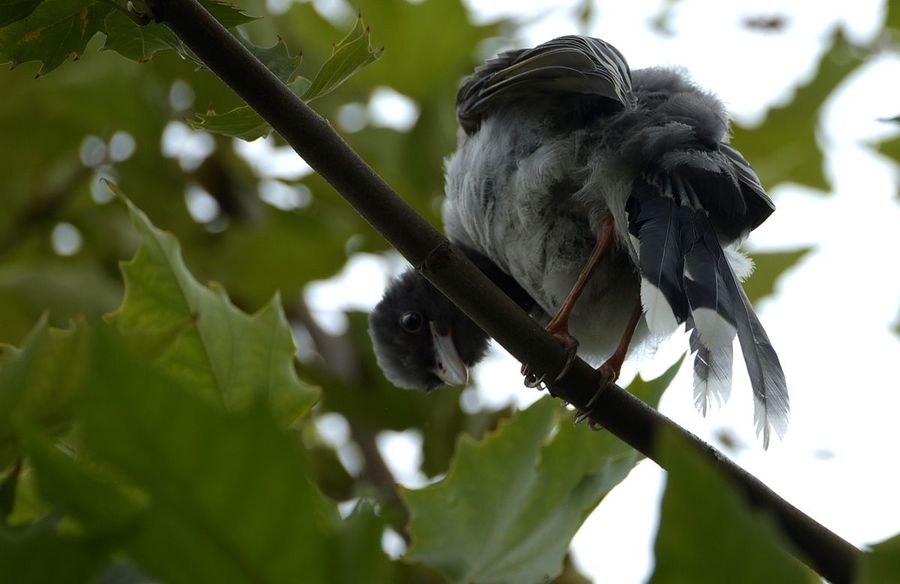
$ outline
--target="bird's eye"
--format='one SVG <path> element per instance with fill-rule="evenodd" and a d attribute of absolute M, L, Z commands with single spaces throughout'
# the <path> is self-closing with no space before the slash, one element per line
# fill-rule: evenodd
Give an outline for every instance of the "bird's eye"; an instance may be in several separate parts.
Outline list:
<path fill-rule="evenodd" d="M 421 329 L 423 320 L 421 314 L 417 312 L 411 311 L 403 314 L 400 319 L 400 324 L 402 328 L 408 332 L 414 333 Z"/>

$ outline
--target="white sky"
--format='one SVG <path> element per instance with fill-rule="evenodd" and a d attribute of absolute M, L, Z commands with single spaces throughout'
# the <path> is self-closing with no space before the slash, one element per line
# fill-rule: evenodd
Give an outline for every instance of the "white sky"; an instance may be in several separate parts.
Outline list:
<path fill-rule="evenodd" d="M 900 114 L 900 57 L 895 53 L 877 57 L 840 87 L 824 109 L 818 139 L 826 147 L 827 173 L 836 190 L 829 197 L 795 186 L 783 186 L 771 192 L 779 210 L 751 236 L 750 249 L 781 250 L 813 245 L 816 250 L 779 281 L 777 294 L 757 308 L 785 367 L 792 400 L 792 419 L 788 436 L 765 453 L 754 435 L 749 383 L 738 361 L 735 365 L 735 385 L 730 404 L 704 419 L 694 410 L 689 367 L 682 370 L 662 400 L 662 412 L 711 442 L 724 429 L 741 445 L 735 459 L 795 505 L 855 544 L 873 543 L 900 531 L 900 476 L 894 463 L 900 430 L 895 418 L 900 408 L 900 339 L 890 331 L 900 309 L 900 206 L 897 199 L 898 169 L 865 146 L 897 130 L 876 120 Z M 633 69 L 651 65 L 679 65 L 725 101 L 736 119 L 748 124 L 761 121 L 767 107 L 789 100 L 796 83 L 811 76 L 833 28 L 840 23 L 854 42 L 870 44 L 884 17 L 880 0 L 805 2 L 685 0 L 675 4 L 671 24 L 674 36 L 661 36 L 649 27 L 664 2 L 600 2 L 589 30 L 579 29 L 572 18 L 581 1 L 466 0 L 480 19 L 510 16 L 529 23 L 509 45 L 530 46 L 562 34 L 585 32 L 608 40 L 623 52 Z M 652 572 L 652 547 L 664 474 L 651 462 L 643 462 L 594 512 L 573 542 L 577 563 L 594 580 L 625 584 L 645 581 Z M 382 294 L 370 284 L 403 267 L 395 258 L 384 260 L 369 256 L 355 259 L 338 278 L 311 286 L 306 297 L 325 325 L 339 328 L 341 308 L 370 309 Z M 522 388 L 517 364 L 499 349 L 475 371 L 479 401 L 490 404 L 529 403 L 540 394 Z M 649 377 L 660 373 L 687 348 L 686 339 L 677 335 L 639 368 Z M 739 25 L 743 17 L 773 15 L 787 16 L 787 28 L 777 33 L 750 32 Z M 399 436 L 383 440 L 389 460 L 401 477 L 416 477 L 416 469 L 405 468 L 392 453 L 410 448 Z M 403 99 L 390 94 L 384 109 L 370 103 L 371 118 L 390 124 L 391 102 Z M 410 114 L 408 103 L 396 107 L 400 127 Z"/>

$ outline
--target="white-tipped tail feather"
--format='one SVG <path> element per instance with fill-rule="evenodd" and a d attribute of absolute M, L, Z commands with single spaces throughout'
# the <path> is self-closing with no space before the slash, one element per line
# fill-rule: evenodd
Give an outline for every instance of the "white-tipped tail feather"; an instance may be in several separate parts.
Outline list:
<path fill-rule="evenodd" d="M 691 313 L 702 345 L 713 351 L 725 346 L 730 346 L 736 335 L 736 328 L 718 313 L 714 310 L 710 308 L 699 307 L 692 310 Z"/>
<path fill-rule="evenodd" d="M 642 279 L 641 286 L 641 299 L 645 320 L 652 335 L 659 338 L 665 338 L 675 331 L 679 325 L 671 306 L 662 291 L 646 279 Z"/>

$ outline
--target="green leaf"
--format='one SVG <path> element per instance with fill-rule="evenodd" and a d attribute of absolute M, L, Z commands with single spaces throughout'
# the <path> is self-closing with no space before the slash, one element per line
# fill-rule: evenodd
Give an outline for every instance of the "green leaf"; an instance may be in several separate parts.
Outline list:
<path fill-rule="evenodd" d="M 298 75 L 300 56 L 291 55 L 286 45 L 281 40 L 270 48 L 263 48 L 254 45 L 242 35 L 236 35 L 238 39 L 297 95 L 307 102 L 328 94 L 361 69 L 379 58 L 382 51 L 372 51 L 369 42 L 369 30 L 359 17 L 353 30 L 340 42 L 335 45 L 332 57 L 324 64 L 312 82 Z M 192 128 L 250 141 L 268 135 L 272 130 L 271 126 L 249 106 L 240 106 L 222 114 L 212 111 L 198 115 L 186 121 Z"/>
<path fill-rule="evenodd" d="M 541 583 L 561 572 L 570 541 L 590 511 L 616 485 L 624 479 L 640 458 L 639 454 L 607 432 L 596 433 L 581 425 L 576 426 L 554 400 L 545 398 L 517 415 L 480 443 L 464 438 L 459 441 L 456 457 L 445 479 L 439 483 L 416 491 L 403 491 L 410 509 L 413 544 L 406 558 L 437 568 L 453 583 Z M 636 381 L 635 389 L 653 403 L 681 365 L 680 361 L 658 379 L 650 382 Z"/>
<path fill-rule="evenodd" d="M 738 126 L 733 128 L 732 143 L 750 162 L 759 175 L 763 185 L 770 190 L 782 182 L 795 182 L 825 191 L 830 188 L 823 171 L 823 154 L 816 140 L 821 108 L 831 94 L 863 61 L 863 51 L 848 41 L 840 30 L 834 36 L 829 51 L 822 56 L 816 75 L 810 82 L 798 88 L 789 104 L 771 109 L 762 125 L 751 129 Z"/>
<path fill-rule="evenodd" d="M 11 62 L 13 66 L 32 60 L 42 61 L 39 76 L 48 73 L 71 57 L 77 59 L 83 52 L 89 40 L 97 33 L 103 31 L 105 18 L 112 9 L 109 5 L 93 0 L 44 0 L 26 17 L 0 29 L 0 63 Z"/>
<path fill-rule="evenodd" d="M 446 478 L 438 484 L 416 491 L 404 491 L 403 495 L 410 508 L 413 545 L 407 553 L 407 559 L 421 562 L 436 568 L 447 576 L 450 582 L 494 582 L 488 575 L 495 563 L 511 556 L 511 547 L 505 539 L 511 525 L 522 510 L 532 484 L 536 479 L 536 463 L 541 447 L 554 426 L 558 413 L 558 403 L 551 399 L 542 399 L 512 419 L 479 444 L 464 438 L 458 444 L 457 455 Z M 543 573 L 534 576 L 535 582 L 550 574 Z"/>
<path fill-rule="evenodd" d="M 148 363 L 144 355 L 132 353 L 122 338 L 100 329 L 94 340 L 97 348 L 82 412 L 84 444 L 88 455 L 130 481 L 146 500 L 148 506 L 139 530 L 125 542 L 126 551 L 148 574 L 171 584 L 193 582 L 292 582 L 302 575 L 303 582 L 327 583 L 329 566 L 324 561 L 326 545 L 335 527 L 336 515 L 310 481 L 294 439 L 279 429 L 266 406 L 258 403 L 238 413 L 227 412 L 194 395 L 178 378 L 173 378 Z"/>
<path fill-rule="evenodd" d="M 352 584 L 364 582 L 379 583 L 397 582 L 394 572 L 398 566 L 389 561 L 380 544 L 385 527 L 384 522 L 376 513 L 371 503 L 361 501 L 342 525 L 341 537 L 335 547 L 336 570 L 330 576 L 335 583 Z"/>
<path fill-rule="evenodd" d="M 24 432 L 24 447 L 37 476 L 38 488 L 42 498 L 52 503 L 76 519 L 82 529 L 92 537 L 125 536 L 134 528 L 147 506 L 133 492 L 129 493 L 93 469 L 88 469 L 83 459 L 78 463 L 58 449 L 47 437 L 27 428 Z"/>
<path fill-rule="evenodd" d="M 172 235 L 157 229 L 141 211 L 119 192 L 127 205 L 135 228 L 144 241 L 134 258 L 122 266 L 126 287 L 124 303 L 110 318 L 123 333 L 140 337 L 145 350 L 173 377 L 183 382 L 195 392 L 234 408 L 244 407 L 259 397 L 268 397 L 280 418 L 289 422 L 307 411 L 317 397 L 317 391 L 299 381 L 295 371 L 293 338 L 277 294 L 264 308 L 251 316 L 234 307 L 221 285 L 202 286 L 189 272 L 181 256 L 179 243 Z"/>
<path fill-rule="evenodd" d="M 18 424 L 36 425 L 53 432 L 60 432 L 67 429 L 72 419 L 74 404 L 80 393 L 87 367 L 88 341 L 82 327 L 67 331 L 49 328 L 45 319 L 41 319 L 23 343 L 20 349 L 4 346 L 0 363 L 0 468 L 17 456 Z"/>
<path fill-rule="evenodd" d="M 900 30 L 900 3 L 895 0 L 890 0 L 886 3 L 887 7 L 885 18 L 885 27 L 897 30 Z"/>
<path fill-rule="evenodd" d="M 486 410 L 473 415 L 467 414 L 460 409 L 461 388 L 445 388 L 440 391 L 431 393 L 400 391 L 386 380 L 374 357 L 368 332 L 368 314 L 354 312 L 348 314 L 349 323 L 348 338 L 359 351 L 361 359 L 358 366 L 359 379 L 355 382 L 344 377 L 313 370 L 311 380 L 324 387 L 321 406 L 324 410 L 341 413 L 354 426 L 401 431 L 411 428 L 419 430 L 424 438 L 422 472 L 431 477 L 446 473 L 455 449 L 458 435 L 463 434 L 479 439 L 500 420 L 509 416 L 509 410 Z"/>
<path fill-rule="evenodd" d="M 0 28 L 4 27 L 12 23 L 25 18 L 33 12 L 43 0 L 0 0 Z"/>
<path fill-rule="evenodd" d="M 877 146 L 878 151 L 896 162 L 900 163 L 900 136 L 896 136 L 896 137 L 880 142 Z"/>
<path fill-rule="evenodd" d="M 272 127 L 254 110 L 248 106 L 240 106 L 221 114 L 211 110 L 204 114 L 195 114 L 194 118 L 185 120 L 194 129 L 241 139 L 247 141 L 252 141 L 269 135 L 272 131 Z M 309 85 L 310 81 L 302 77 L 298 77 L 288 86 L 298 97 Z"/>
<path fill-rule="evenodd" d="M 878 584 L 895 581 L 900 571 L 900 536 L 896 536 L 874 545 L 870 551 L 862 555 L 859 568 L 857 584 Z"/>
<path fill-rule="evenodd" d="M 4 525 L 8 523 L 8 519 L 14 510 L 16 493 L 21 471 L 21 462 L 17 462 L 3 479 L 0 483 L 0 525 Z"/>
<path fill-rule="evenodd" d="M 746 293 L 751 302 L 755 303 L 773 293 L 777 279 L 785 272 L 800 262 L 807 254 L 811 252 L 813 248 L 802 248 L 796 250 L 781 252 L 762 252 L 750 254 L 755 266 L 753 273 L 743 285 Z"/>
<path fill-rule="evenodd" d="M 221 25 L 227 29 L 231 29 L 235 27 L 255 21 L 258 17 L 248 15 L 243 9 L 223 0 L 200 0 L 200 3 L 218 20 Z"/>
<path fill-rule="evenodd" d="M 183 57 L 187 57 L 187 50 L 176 35 L 166 26 L 153 22 L 144 25 L 140 25 L 120 11 L 113 11 L 107 16 L 105 24 L 107 36 L 103 49 L 114 51 L 131 60 L 142 63 L 150 60 L 155 53 L 164 50 L 173 49 Z"/>
<path fill-rule="evenodd" d="M 370 29 L 364 25 L 362 18 L 358 17 L 354 28 L 344 39 L 334 46 L 332 56 L 327 60 L 313 80 L 311 85 L 301 97 L 306 101 L 310 101 L 328 94 L 361 69 L 380 58 L 384 49 L 373 50 L 370 43 Z"/>
<path fill-rule="evenodd" d="M 22 527 L 12 527 L 0 526 L 0 571 L 4 581 L 19 584 L 81 584 L 92 581 L 92 576 L 98 572 L 106 555 L 106 547 L 70 534 L 61 533 L 58 518 L 51 516 L 35 524 Z"/>
<path fill-rule="evenodd" d="M 291 84 L 297 77 L 302 60 L 302 55 L 291 53 L 281 37 L 272 47 L 263 47 L 253 44 L 241 31 L 236 31 L 234 35 L 251 53 L 285 84 Z"/>
<path fill-rule="evenodd" d="M 194 118 L 185 120 L 193 129 L 238 138 L 247 141 L 252 141 L 270 134 L 272 130 L 271 126 L 249 106 L 240 106 L 222 114 L 219 114 L 212 110 L 204 114 L 195 114 Z"/>
<path fill-rule="evenodd" d="M 785 550 L 789 547 L 768 519 L 757 511 L 749 509 L 719 474 L 704 461 L 680 435 L 669 431 L 661 433 L 658 443 L 660 453 L 669 470 L 666 490 L 662 501 L 660 525 L 655 545 L 656 566 L 651 584 L 698 582 L 756 583 L 763 582 L 819 582 L 819 578 Z"/>
<path fill-rule="evenodd" d="M 663 393 L 668 387 L 678 372 L 685 358 L 684 354 L 680 359 L 668 368 L 665 372 L 655 379 L 649 380 L 645 380 L 639 375 L 631 382 L 627 388 L 628 392 L 637 397 L 652 407 L 656 408 Z"/>
<path fill-rule="evenodd" d="M 894 137 L 883 141 L 877 144 L 877 151 L 882 154 L 888 157 L 896 163 L 900 165 L 900 136 L 896 136 Z M 895 121 L 900 120 L 900 117 L 890 120 Z M 898 197 L 900 197 L 900 190 L 898 190 Z"/>

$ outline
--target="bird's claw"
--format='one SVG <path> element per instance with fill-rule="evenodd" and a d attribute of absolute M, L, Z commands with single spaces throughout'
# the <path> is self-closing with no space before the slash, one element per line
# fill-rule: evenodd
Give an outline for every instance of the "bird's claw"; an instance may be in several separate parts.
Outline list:
<path fill-rule="evenodd" d="M 574 423 L 578 424 L 589 418 L 591 410 L 594 405 L 601 394 L 605 391 L 608 386 L 616 381 L 618 377 L 618 373 L 614 367 L 605 362 L 596 370 L 600 379 L 596 391 L 583 409 L 578 409 L 574 418 Z M 593 430 L 598 431 L 603 429 L 602 425 L 593 420 L 589 420 L 588 425 Z"/>
<path fill-rule="evenodd" d="M 525 387 L 532 388 L 543 389 L 542 385 L 544 382 L 546 375 L 542 375 L 538 376 L 530 371 L 527 365 L 523 365 L 521 370 L 524 377 L 523 383 Z"/>
<path fill-rule="evenodd" d="M 568 334 L 564 336 L 557 336 L 560 340 L 567 354 L 566 356 L 566 360 L 561 370 L 553 380 L 558 381 L 564 377 L 568 373 L 575 361 L 577 354 L 578 344 L 578 340 Z"/>
<path fill-rule="evenodd" d="M 577 340 L 566 332 L 562 332 L 552 331 L 548 329 L 560 342 L 567 353 L 565 362 L 559 373 L 554 377 L 554 381 L 559 381 L 568 373 L 575 361 L 579 344 Z M 542 385 L 546 379 L 547 375 L 545 374 L 538 376 L 531 372 L 528 364 L 523 364 L 521 368 L 521 375 L 525 376 L 523 382 L 526 387 L 543 389 Z"/>

